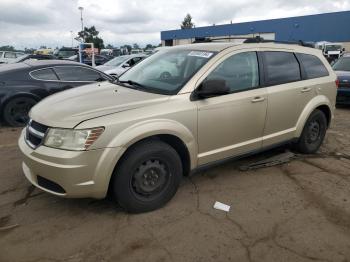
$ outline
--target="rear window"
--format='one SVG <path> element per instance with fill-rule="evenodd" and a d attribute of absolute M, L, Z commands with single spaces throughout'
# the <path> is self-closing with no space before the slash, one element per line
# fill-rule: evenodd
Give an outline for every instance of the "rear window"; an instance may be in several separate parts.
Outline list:
<path fill-rule="evenodd" d="M 57 76 L 56 75 L 52 69 L 48 68 L 47 68 L 45 69 L 44 69 L 33 71 L 30 73 L 31 77 L 37 80 L 58 80 Z"/>
<path fill-rule="evenodd" d="M 265 70 L 266 76 L 266 83 L 269 85 L 277 85 L 301 80 L 301 76 L 299 64 L 294 54 L 295 53 L 283 52 L 278 52 L 272 51 L 274 52 L 264 52 L 264 57 L 266 72 Z"/>
<path fill-rule="evenodd" d="M 327 76 L 329 75 L 329 72 L 319 58 L 313 55 L 305 54 L 297 53 L 299 54 L 296 54 L 299 60 L 303 65 L 306 74 L 306 78 L 309 79 L 317 78 Z"/>

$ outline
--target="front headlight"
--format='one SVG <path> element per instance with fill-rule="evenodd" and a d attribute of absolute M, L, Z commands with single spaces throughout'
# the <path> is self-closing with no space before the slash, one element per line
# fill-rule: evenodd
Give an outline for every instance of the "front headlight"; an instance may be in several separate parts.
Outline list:
<path fill-rule="evenodd" d="M 99 136 L 103 133 L 104 129 L 103 127 L 97 127 L 99 128 L 76 130 L 72 129 L 49 128 L 49 129 L 46 135 L 44 145 L 50 147 L 61 149 L 70 150 L 81 151 L 86 150 L 97 140 Z"/>

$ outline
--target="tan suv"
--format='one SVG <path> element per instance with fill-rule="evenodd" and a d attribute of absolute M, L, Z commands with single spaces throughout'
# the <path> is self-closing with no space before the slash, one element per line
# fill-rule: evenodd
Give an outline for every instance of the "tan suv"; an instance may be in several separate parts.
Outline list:
<path fill-rule="evenodd" d="M 301 153 L 313 153 L 318 150 L 333 117 L 336 94 L 336 76 L 319 50 L 300 46 L 270 43 L 204 43 L 175 47 L 160 51 L 146 59 L 125 73 L 117 81 L 87 85 L 50 96 L 32 108 L 30 115 L 31 120 L 19 139 L 19 146 L 24 156 L 23 169 L 25 175 L 30 182 L 41 189 L 58 196 L 104 198 L 110 191 L 122 207 L 129 212 L 142 212 L 156 209 L 168 202 L 176 192 L 182 176 L 187 175 L 199 168 L 228 159 L 245 155 L 286 143 L 294 143 Z"/>

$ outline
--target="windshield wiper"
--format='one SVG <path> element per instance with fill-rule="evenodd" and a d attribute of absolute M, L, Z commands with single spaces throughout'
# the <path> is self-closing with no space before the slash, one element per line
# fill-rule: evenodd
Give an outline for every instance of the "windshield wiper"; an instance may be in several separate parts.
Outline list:
<path fill-rule="evenodd" d="M 145 88 L 145 87 L 144 85 L 137 82 L 130 80 L 126 80 L 128 81 L 118 81 L 118 83 L 126 83 L 132 86 L 137 87 Z"/>

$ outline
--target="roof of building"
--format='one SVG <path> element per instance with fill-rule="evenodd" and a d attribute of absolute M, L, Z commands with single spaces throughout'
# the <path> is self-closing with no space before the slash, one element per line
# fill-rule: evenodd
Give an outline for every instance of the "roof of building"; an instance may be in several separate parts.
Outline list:
<path fill-rule="evenodd" d="M 349 25 L 350 17 L 350 11 L 344 11 L 342 12 L 327 13 L 321 14 L 295 17 L 276 19 L 258 21 L 232 24 L 217 25 L 213 26 L 200 27 L 189 29 L 183 29 L 164 31 L 161 32 L 161 40 L 182 39 L 186 39 L 198 37 L 212 37 L 232 35 L 242 35 L 262 33 L 275 33 L 275 39 L 282 41 L 298 40 L 309 41 L 323 41 L 321 40 L 344 42 L 350 41 L 350 29 Z"/>

